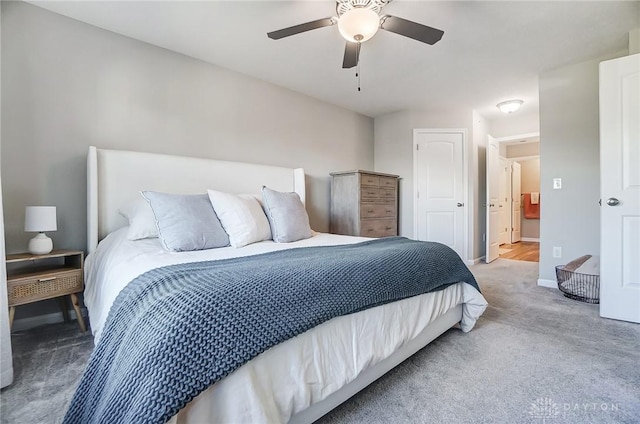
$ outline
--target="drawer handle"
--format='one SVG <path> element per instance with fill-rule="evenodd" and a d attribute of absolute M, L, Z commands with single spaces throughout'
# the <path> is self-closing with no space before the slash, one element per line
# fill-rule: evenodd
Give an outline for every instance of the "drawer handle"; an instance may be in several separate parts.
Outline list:
<path fill-rule="evenodd" d="M 391 211 L 393 210 L 386 210 L 386 214 L 387 212 L 388 214 L 393 212 Z"/>
<path fill-rule="evenodd" d="M 51 277 L 47 278 L 39 279 L 38 282 L 45 282 L 52 281 L 57 279 L 57 277 Z"/>
<path fill-rule="evenodd" d="M 370 229 L 369 227 L 368 232 L 372 232 L 375 230 L 371 228 Z"/>
<path fill-rule="evenodd" d="M 387 231 L 393 229 L 392 227 L 386 227 L 386 229 Z"/>
<path fill-rule="evenodd" d="M 374 210 L 367 210 L 367 213 L 372 214 L 374 213 Z"/>

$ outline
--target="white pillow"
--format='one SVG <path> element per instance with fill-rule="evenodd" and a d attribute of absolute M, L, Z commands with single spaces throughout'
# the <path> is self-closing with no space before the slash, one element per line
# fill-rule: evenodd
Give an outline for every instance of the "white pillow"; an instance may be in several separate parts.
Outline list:
<path fill-rule="evenodd" d="M 236 247 L 242 247 L 256 242 L 271 239 L 271 230 L 266 216 L 257 198 L 252 195 L 238 195 L 212 190 L 208 190 L 209 197 L 215 211 L 224 229 L 229 236 L 231 246 Z"/>
<path fill-rule="evenodd" d="M 127 240 L 135 240 L 158 237 L 158 233 L 153 212 L 148 202 L 141 198 L 129 203 L 126 207 L 119 209 L 119 213 L 125 217 L 129 222 L 129 228 L 127 234 Z"/>

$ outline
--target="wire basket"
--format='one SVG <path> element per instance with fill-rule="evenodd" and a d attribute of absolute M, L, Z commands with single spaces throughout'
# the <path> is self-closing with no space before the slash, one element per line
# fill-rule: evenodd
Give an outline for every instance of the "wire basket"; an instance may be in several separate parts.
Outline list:
<path fill-rule="evenodd" d="M 600 281 L 599 275 L 595 275 L 579 273 L 574 270 L 592 256 L 586 255 L 576 260 L 569 264 L 565 265 L 555 266 L 556 272 L 558 287 L 566 297 L 580 301 L 599 305 Z"/>

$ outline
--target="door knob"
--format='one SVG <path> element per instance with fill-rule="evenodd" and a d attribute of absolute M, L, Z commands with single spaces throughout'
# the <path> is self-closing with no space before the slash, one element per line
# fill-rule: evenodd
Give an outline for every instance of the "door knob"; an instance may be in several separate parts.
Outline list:
<path fill-rule="evenodd" d="M 607 199 L 606 203 L 610 206 L 615 206 L 619 204 L 621 202 L 616 198 L 612 198 L 614 197 Z"/>
<path fill-rule="evenodd" d="M 461 203 L 459 202 L 455 205 L 458 207 L 463 207 L 464 205 L 464 203 Z"/>

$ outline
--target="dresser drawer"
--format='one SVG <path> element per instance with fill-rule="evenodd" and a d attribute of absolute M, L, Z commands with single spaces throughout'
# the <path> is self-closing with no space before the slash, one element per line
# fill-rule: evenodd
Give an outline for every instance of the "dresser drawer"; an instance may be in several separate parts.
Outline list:
<path fill-rule="evenodd" d="M 387 177 L 379 177 L 379 186 L 382 188 L 391 188 L 395 189 L 396 188 L 397 178 Z"/>
<path fill-rule="evenodd" d="M 364 186 L 373 186 L 378 187 L 380 184 L 380 179 L 381 177 L 369 174 L 361 174 L 361 185 Z"/>
<path fill-rule="evenodd" d="M 387 200 L 390 199 L 395 199 L 396 197 L 396 192 L 395 188 L 383 188 L 379 189 L 379 194 L 380 198 Z"/>
<path fill-rule="evenodd" d="M 380 218 L 395 217 L 396 213 L 395 202 L 387 204 L 362 204 L 360 207 L 360 218 Z"/>
<path fill-rule="evenodd" d="M 397 221 L 394 219 L 371 219 L 367 220 L 362 220 L 361 223 L 360 236 L 369 237 L 380 237 L 393 236 L 397 235 Z"/>
<path fill-rule="evenodd" d="M 37 300 L 41 300 L 80 292 L 83 290 L 83 279 L 82 270 L 78 269 L 64 271 L 56 271 L 49 274 L 42 274 L 35 276 L 27 276 L 9 280 L 7 284 L 8 294 L 8 305 L 12 306 L 30 303 Z"/>
<path fill-rule="evenodd" d="M 380 199 L 380 189 L 376 187 L 361 187 L 360 192 L 360 196 L 362 201 L 375 201 L 379 199 Z"/>

